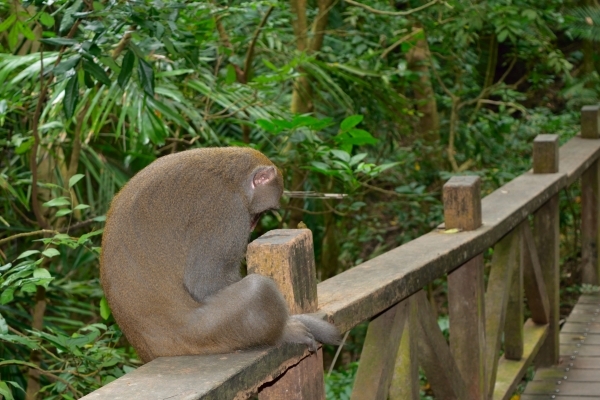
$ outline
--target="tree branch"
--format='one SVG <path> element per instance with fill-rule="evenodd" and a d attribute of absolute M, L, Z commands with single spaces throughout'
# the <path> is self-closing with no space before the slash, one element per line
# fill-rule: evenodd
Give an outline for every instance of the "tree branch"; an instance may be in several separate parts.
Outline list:
<path fill-rule="evenodd" d="M 256 29 L 253 36 L 248 48 L 245 59 L 243 73 L 244 71 L 244 82 L 241 83 L 247 83 L 251 78 L 251 72 L 252 64 L 254 56 L 254 50 L 259 36 L 270 15 L 274 9 L 274 6 L 270 6 L 264 15 Z"/>
<path fill-rule="evenodd" d="M 362 8 L 372 13 L 380 15 L 393 16 L 406 16 L 422 10 L 441 2 L 440 0 L 433 0 L 423 5 L 413 9 L 406 11 L 398 11 L 396 12 L 379 10 L 353 0 L 345 0 L 345 2 L 351 5 Z"/>

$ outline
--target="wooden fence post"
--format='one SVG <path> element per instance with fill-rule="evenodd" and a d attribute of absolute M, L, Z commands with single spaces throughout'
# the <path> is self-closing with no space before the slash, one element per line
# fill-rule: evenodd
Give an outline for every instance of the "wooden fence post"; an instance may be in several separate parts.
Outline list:
<path fill-rule="evenodd" d="M 536 361 L 537 367 L 550 366 L 556 364 L 559 358 L 559 319 L 560 315 L 559 304 L 559 243 L 559 199 L 557 193 L 535 212 L 534 221 L 534 237 L 550 306 L 549 311 L 549 333 L 544 343 L 540 349 Z M 533 148 L 533 174 L 557 173 L 559 169 L 558 149 L 559 149 L 558 135 L 541 134 L 535 138 Z"/>
<path fill-rule="evenodd" d="M 484 399 L 486 395 L 485 342 L 485 296 L 483 261 L 483 255 L 480 254 L 467 262 L 457 269 L 448 274 L 448 293 L 450 332 L 450 349 L 459 370 L 466 384 L 470 399 Z M 481 198 L 480 191 L 480 178 L 476 176 L 457 176 L 451 178 L 443 187 L 445 229 L 475 230 L 480 227 L 482 223 Z"/>
<path fill-rule="evenodd" d="M 247 256 L 248 273 L 255 273 L 271 277 L 276 283 L 287 303 L 291 314 L 309 313 L 317 311 L 317 289 L 316 272 L 313 247 L 312 232 L 307 229 L 283 229 L 270 231 L 248 245 Z M 275 380 L 261 389 L 258 396 L 260 400 L 295 400 L 308 399 L 325 400 L 322 351 L 320 347 L 317 352 L 302 360 Z"/>
<path fill-rule="evenodd" d="M 595 285 L 599 285 L 600 267 L 598 253 L 600 242 L 599 232 L 598 228 L 600 216 L 599 197 L 599 162 L 595 161 L 582 175 L 581 179 L 582 201 L 581 227 L 582 231 L 582 283 Z M 600 108 L 597 104 L 593 106 L 584 106 L 581 111 L 581 137 L 585 139 L 599 139 L 599 128 Z"/>

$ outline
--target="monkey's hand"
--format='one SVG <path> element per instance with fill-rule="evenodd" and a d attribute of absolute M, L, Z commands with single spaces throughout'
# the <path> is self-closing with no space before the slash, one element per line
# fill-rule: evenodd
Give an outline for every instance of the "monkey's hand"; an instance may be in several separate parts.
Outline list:
<path fill-rule="evenodd" d="M 283 342 L 299 343 L 304 344 L 308 346 L 310 352 L 313 353 L 317 351 L 318 345 L 314 337 L 304 323 L 297 319 L 293 316 L 288 319 L 284 332 L 282 339 Z"/>

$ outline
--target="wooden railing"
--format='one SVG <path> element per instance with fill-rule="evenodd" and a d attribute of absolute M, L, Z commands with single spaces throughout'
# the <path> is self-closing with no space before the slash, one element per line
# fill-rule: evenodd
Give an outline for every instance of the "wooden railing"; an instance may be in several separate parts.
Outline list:
<path fill-rule="evenodd" d="M 533 144 L 533 169 L 481 199 L 479 177 L 454 177 L 447 182 L 443 190 L 445 226 L 316 285 L 311 231 L 307 230 L 277 230 L 269 232 L 249 245 L 247 257 L 249 271 L 270 276 L 277 282 L 293 313 L 317 312 L 345 332 L 366 319 L 370 321 L 352 395 L 352 399 L 419 399 L 419 366 L 423 369 L 437 399 L 508 399 L 530 365 L 545 366 L 557 363 L 559 354 L 559 224 L 558 192 L 582 178 L 582 255 L 584 283 L 598 284 L 599 268 L 598 253 L 600 125 L 599 106 L 587 106 L 582 109 L 582 132 L 559 149 L 557 135 L 538 135 Z M 258 394 L 259 399 L 324 399 L 322 352 L 310 355 L 305 346 L 285 344 L 277 347 L 218 355 L 159 358 L 122 377 L 85 397 L 89 399 L 242 399 Z M 446 342 L 422 288 L 447 273 L 450 328 L 450 343 Z M 494 251 L 486 291 L 484 283 L 483 253 L 492 247 Z M 532 316 L 524 324 L 524 294 Z"/>

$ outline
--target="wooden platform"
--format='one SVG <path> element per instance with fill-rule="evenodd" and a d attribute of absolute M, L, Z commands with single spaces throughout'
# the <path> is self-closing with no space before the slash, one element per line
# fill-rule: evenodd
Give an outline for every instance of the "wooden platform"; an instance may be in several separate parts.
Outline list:
<path fill-rule="evenodd" d="M 556 367 L 539 369 L 536 373 L 533 381 L 529 382 L 521 400 L 561 399 L 570 400 L 579 400 L 600 399 L 600 294 L 582 295 L 561 330 L 560 339 L 560 363 Z"/>

